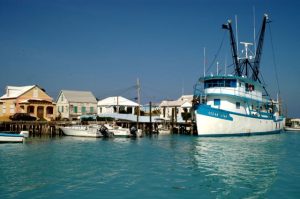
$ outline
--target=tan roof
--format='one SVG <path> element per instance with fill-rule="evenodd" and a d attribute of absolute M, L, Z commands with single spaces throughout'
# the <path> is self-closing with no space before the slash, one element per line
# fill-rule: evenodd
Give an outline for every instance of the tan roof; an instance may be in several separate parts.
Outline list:
<path fill-rule="evenodd" d="M 97 101 L 95 97 L 91 91 L 79 91 L 65 90 L 61 90 L 60 95 L 59 93 L 59 97 L 61 94 L 61 92 L 70 104 L 70 102 L 87 103 L 97 103 Z"/>

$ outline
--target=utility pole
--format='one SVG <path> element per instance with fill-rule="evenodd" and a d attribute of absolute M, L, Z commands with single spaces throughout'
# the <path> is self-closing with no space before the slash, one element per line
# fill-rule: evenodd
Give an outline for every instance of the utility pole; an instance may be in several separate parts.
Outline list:
<path fill-rule="evenodd" d="M 117 110 L 117 113 L 119 113 L 119 96 L 117 96 L 117 108 L 116 106 Z"/>
<path fill-rule="evenodd" d="M 206 75 L 206 50 L 204 46 L 204 56 L 203 67 L 204 67 L 203 74 L 205 78 Z"/>
<path fill-rule="evenodd" d="M 137 117 L 137 130 L 139 127 L 139 123 L 140 109 L 140 82 L 138 77 L 137 79 L 137 96 L 138 100 L 137 98 L 138 102 Z"/>
<path fill-rule="evenodd" d="M 152 129 L 153 131 L 152 126 L 152 103 L 150 100 L 149 104 L 150 118 L 150 127 L 149 131 L 150 129 L 150 134 L 152 134 Z"/>

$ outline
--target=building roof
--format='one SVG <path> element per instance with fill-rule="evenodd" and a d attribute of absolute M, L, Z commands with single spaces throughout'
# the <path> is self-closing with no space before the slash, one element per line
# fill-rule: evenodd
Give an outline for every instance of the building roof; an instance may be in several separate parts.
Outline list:
<path fill-rule="evenodd" d="M 59 97 L 61 94 L 61 92 L 70 104 L 70 102 L 85 103 L 97 103 L 97 101 L 95 97 L 91 91 L 79 91 L 65 90 L 61 90 L 60 95 L 59 93 Z"/>
<path fill-rule="evenodd" d="M 116 120 L 123 120 L 135 122 L 137 121 L 137 115 L 127 114 L 111 113 L 102 113 L 97 115 L 99 117 L 107 117 L 112 118 Z M 139 116 L 139 122 L 145 123 L 149 123 L 150 121 L 150 116 Z M 156 122 L 155 121 L 160 119 L 159 116 L 152 116 L 151 119 L 152 122 Z M 86 117 L 90 117 L 88 116 L 82 116 L 83 118 Z"/>
<path fill-rule="evenodd" d="M 139 106 L 139 104 L 135 102 L 125 98 L 121 96 L 116 96 L 112 97 L 109 97 L 102 100 L 98 101 L 98 106 L 130 106 L 135 107 Z"/>
<path fill-rule="evenodd" d="M 5 94 L 1 97 L 0 98 L 1 99 L 13 98 L 17 98 L 28 91 L 35 87 L 36 87 L 36 85 L 33 85 L 29 86 L 7 86 L 6 89 L 6 94 Z"/>
<path fill-rule="evenodd" d="M 192 105 L 193 95 L 182 95 L 179 99 L 175 100 L 165 100 L 161 102 L 160 106 L 163 107 L 184 107 L 182 108 L 191 107 Z"/>

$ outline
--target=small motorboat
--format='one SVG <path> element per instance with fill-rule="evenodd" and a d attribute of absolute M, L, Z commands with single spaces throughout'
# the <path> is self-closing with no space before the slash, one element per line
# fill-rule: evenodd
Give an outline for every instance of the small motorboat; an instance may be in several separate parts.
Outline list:
<path fill-rule="evenodd" d="M 141 130 L 136 128 L 137 127 L 133 126 L 130 128 L 125 128 L 118 126 L 114 125 L 104 124 L 104 127 L 110 132 L 113 137 L 140 137 L 141 135 Z"/>
<path fill-rule="evenodd" d="M 92 137 L 97 138 L 102 137 L 102 133 L 100 131 L 100 126 L 96 125 L 76 125 L 72 126 L 60 127 L 64 134 L 68 136 L 88 137 Z"/>
<path fill-rule="evenodd" d="M 20 134 L 8 133 L 0 133 L 0 143 L 20 143 L 24 142 L 25 138 L 27 138 L 29 136 L 29 132 L 27 131 L 21 131 Z"/>
<path fill-rule="evenodd" d="M 291 126 L 285 126 L 284 129 L 286 131 L 299 131 L 300 133 L 300 119 L 291 119 Z"/>

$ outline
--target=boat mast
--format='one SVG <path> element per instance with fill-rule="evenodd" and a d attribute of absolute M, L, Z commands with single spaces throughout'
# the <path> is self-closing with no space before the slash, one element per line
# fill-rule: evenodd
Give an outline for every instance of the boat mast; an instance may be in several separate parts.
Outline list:
<path fill-rule="evenodd" d="M 137 116 L 137 128 L 138 130 L 139 123 L 140 109 L 140 82 L 138 77 L 137 79 L 137 99 L 138 103 Z"/>
<path fill-rule="evenodd" d="M 237 52 L 239 52 L 238 43 L 239 45 L 238 32 L 238 22 L 237 15 L 235 15 L 235 23 L 236 35 L 236 39 L 237 47 L 236 45 L 237 49 Z"/>
<path fill-rule="evenodd" d="M 255 28 L 256 30 L 255 16 L 255 8 L 253 5 L 253 23 L 254 29 L 253 27 L 254 31 L 253 29 L 253 34 L 254 42 L 253 40 L 254 46 L 254 52 L 256 52 L 256 32 Z"/>
<path fill-rule="evenodd" d="M 256 81 L 259 80 L 259 74 L 260 64 L 262 52 L 263 44 L 264 40 L 264 36 L 265 32 L 266 24 L 268 21 L 268 16 L 266 13 L 264 16 L 262 25 L 261 30 L 257 47 L 255 55 L 254 65 L 253 66 L 253 70 L 252 79 Z"/>
<path fill-rule="evenodd" d="M 235 68 L 235 75 L 239 76 L 243 76 L 244 75 L 248 77 L 252 75 L 252 79 L 255 81 L 262 82 L 259 78 L 260 62 L 261 58 L 264 39 L 265 30 L 266 28 L 266 24 L 268 21 L 268 15 L 265 14 L 264 16 L 260 34 L 259 39 L 259 41 L 256 49 L 254 61 L 252 61 L 252 56 L 248 56 L 248 46 L 253 44 L 252 43 L 240 42 L 245 45 L 246 55 L 246 57 L 239 59 L 237 53 L 237 46 L 233 31 L 232 29 L 231 20 L 228 20 L 228 23 L 222 25 L 222 28 L 227 30 L 229 31 L 231 47 L 232 55 Z M 252 74 L 248 74 L 250 73 L 247 71 L 251 68 L 252 70 Z"/>
<path fill-rule="evenodd" d="M 222 27 L 224 29 L 225 29 L 229 30 L 230 38 L 231 47 L 233 60 L 235 68 L 235 75 L 240 76 L 242 76 L 242 72 L 240 67 L 239 64 L 237 52 L 237 47 L 236 42 L 232 28 L 231 21 L 232 20 L 228 20 L 228 23 L 227 24 L 223 24 Z"/>
<path fill-rule="evenodd" d="M 206 75 L 206 49 L 204 46 L 204 62 L 203 60 L 204 64 L 203 62 L 204 68 L 204 72 L 203 70 L 204 74 L 204 78 Z"/>

